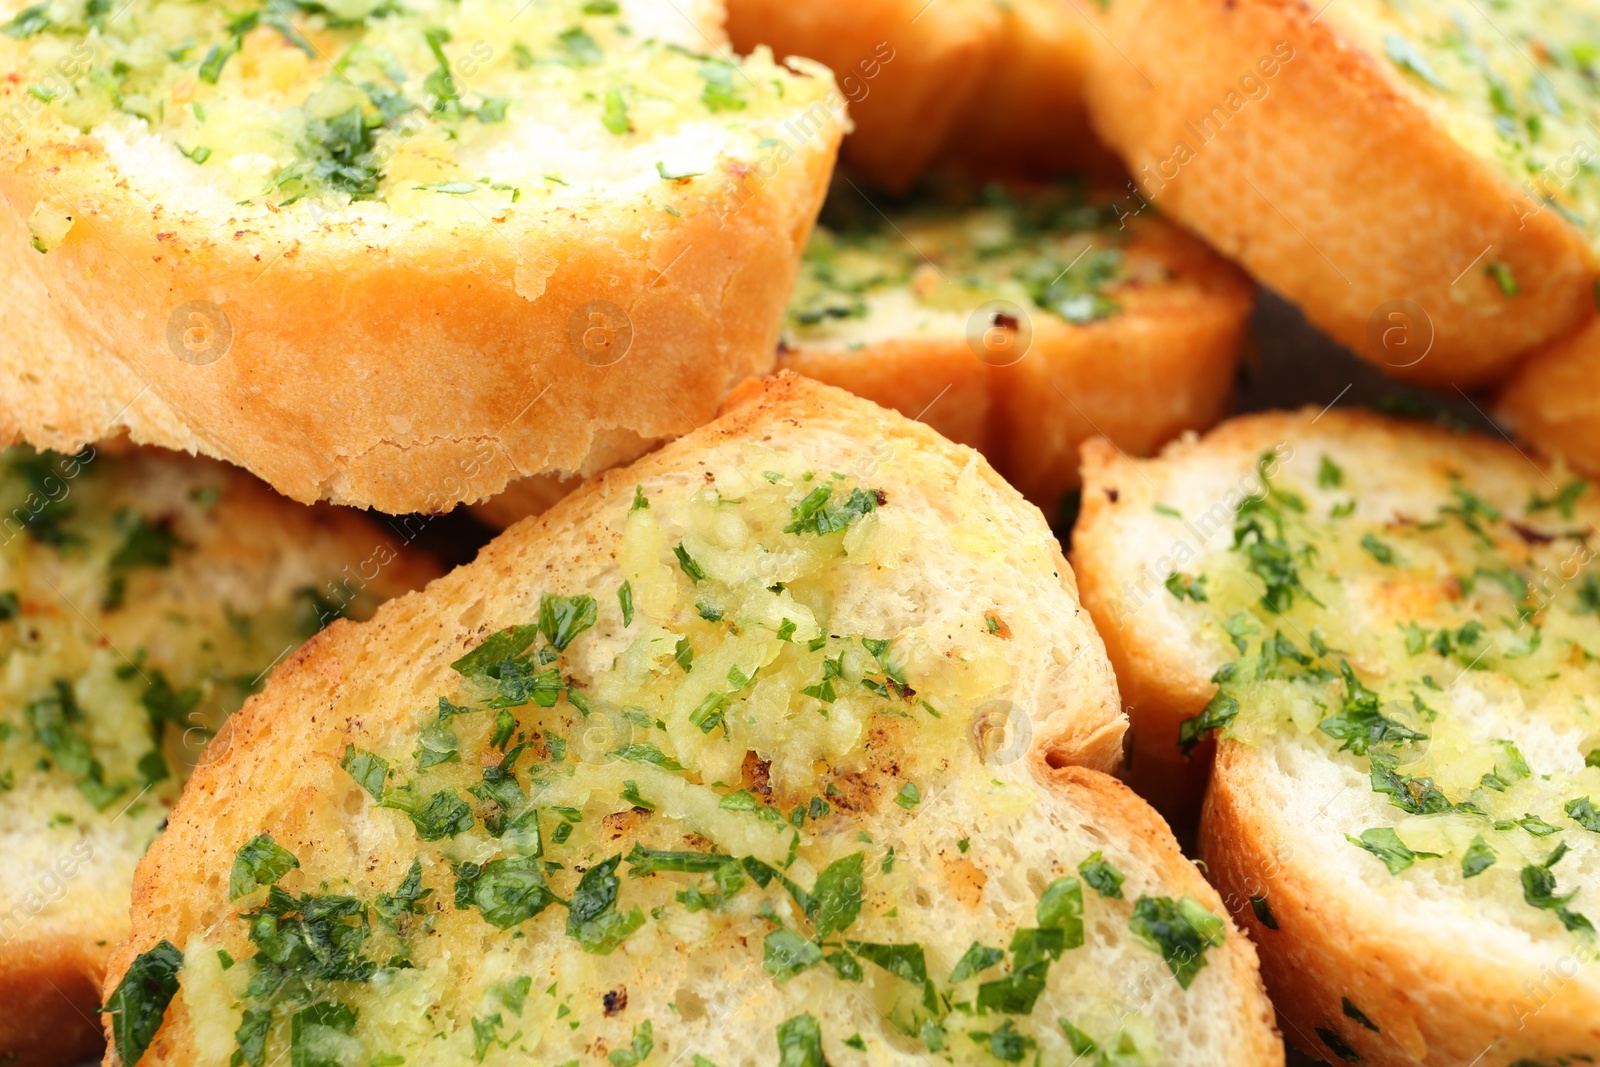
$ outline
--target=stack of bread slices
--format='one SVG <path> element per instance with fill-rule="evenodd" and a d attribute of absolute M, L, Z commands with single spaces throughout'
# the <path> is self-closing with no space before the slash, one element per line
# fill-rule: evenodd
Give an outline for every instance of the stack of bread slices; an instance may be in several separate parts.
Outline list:
<path fill-rule="evenodd" d="M 0 573 L 0 1067 L 270 1067 L 813 1067 L 861 1065 L 1552 1067 L 1600 1061 L 1600 454 L 1600 183 L 1600 4 L 1587 0 L 1478 5 L 1441 0 L 1010 0 L 450 0 L 0 0 Z M 1292 352 L 1256 299 L 1271 288 L 1333 341 L 1407 386 L 1406 405 L 1448 425 L 1358 411 L 1339 357 Z M 1259 409 L 1262 360 L 1291 382 Z"/>

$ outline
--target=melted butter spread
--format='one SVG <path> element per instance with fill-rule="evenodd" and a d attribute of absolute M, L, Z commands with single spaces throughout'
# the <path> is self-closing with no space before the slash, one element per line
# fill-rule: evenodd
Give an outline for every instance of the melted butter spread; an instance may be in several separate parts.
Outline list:
<path fill-rule="evenodd" d="M 331 208 L 354 201 L 382 201 L 404 214 L 427 212 L 438 198 L 468 198 L 494 209 L 528 198 L 535 203 L 571 187 L 667 190 L 717 168 L 724 155 L 748 161 L 778 133 L 778 122 L 808 108 L 828 87 L 826 79 L 797 76 L 762 52 L 747 59 L 715 56 L 674 5 L 586 0 L 348 0 L 233 6 L 188 0 L 50 0 L 22 9 L 3 30 L 24 42 L 31 92 L 64 121 L 108 140 L 117 159 L 211 188 L 237 202 L 287 205 L 309 198 Z M 139 138 L 151 132 L 167 144 L 154 159 Z"/>
<path fill-rule="evenodd" d="M 1545 207 L 1578 227 L 1592 244 L 1600 240 L 1600 133 L 1595 124 L 1600 115 L 1600 6 L 1588 0 L 1486 0 L 1476 3 L 1447 0 L 1362 0 L 1337 5 L 1328 15 L 1373 54 L 1393 68 L 1446 131 L 1537 202 L 1531 208 L 1509 199 L 1507 210 L 1518 216 Z M 1495 278 L 1509 296 L 1515 292 L 1514 278 L 1503 277 Z"/>
<path fill-rule="evenodd" d="M 855 191 L 841 191 L 831 200 L 805 254 L 800 278 L 788 309 L 784 341 L 792 347 L 848 347 L 911 336 L 962 338 L 973 310 L 991 301 L 1006 301 L 1026 310 L 1080 326 L 1117 315 L 1119 289 L 1157 283 L 1167 276 L 1161 264 L 1124 254 L 1130 231 L 1118 219 L 1127 212 L 1110 197 L 1090 194 L 1077 184 L 1063 184 L 1058 187 L 1010 190 L 995 184 L 976 194 L 952 188 L 932 188 L 885 214 L 862 204 Z"/>
<path fill-rule="evenodd" d="M 1186 746 L 1213 728 L 1248 744 L 1273 747 L 1288 739 L 1358 773 L 1372 791 L 1347 829 L 1350 847 L 1365 849 L 1397 878 L 1441 884 L 1467 906 L 1484 907 L 1536 936 L 1591 942 L 1600 909 L 1594 874 L 1600 855 L 1600 582 L 1594 567 L 1595 488 L 1578 479 L 1522 501 L 1488 500 L 1476 493 L 1468 471 L 1454 476 L 1447 495 L 1424 508 L 1367 515 L 1359 481 L 1345 476 L 1336 451 L 1322 458 L 1315 480 L 1297 480 L 1269 453 L 1258 468 L 1268 490 L 1244 501 L 1233 521 L 1235 545 L 1169 577 L 1167 587 L 1225 664 L 1214 676 L 1220 691 L 1202 716 L 1183 725 Z"/>
<path fill-rule="evenodd" d="M 88 840 L 98 855 L 116 840 L 127 861 L 105 879 L 126 881 L 133 863 L 156 834 L 199 755 L 223 721 L 262 682 L 266 668 L 339 612 L 370 608 L 369 597 L 339 605 L 313 589 L 319 576 L 307 572 L 302 590 L 265 589 L 259 575 L 246 577 L 243 566 L 209 560 L 194 547 L 212 525 L 224 491 L 203 465 L 98 456 L 92 448 L 71 457 L 16 448 L 0 454 L 0 809 L 4 809 L 7 862 L 20 864 L 13 887 L 20 895 L 33 882 L 26 872 L 34 863 L 45 869 L 67 844 Z"/>
<path fill-rule="evenodd" d="M 810 469 L 797 456 L 746 447 L 738 480 L 636 493 L 617 552 L 618 586 L 542 595 L 537 617 L 491 634 L 453 665 L 453 680 L 398 725 L 356 734 L 343 752 L 341 786 L 320 801 L 382 873 L 350 877 L 339 846 L 293 851 L 264 834 L 241 849 L 229 878 L 238 915 L 187 944 L 183 993 L 201 1054 L 259 1067 L 279 1056 L 342 1067 L 406 1063 L 740 1062 L 757 1053 L 811 1066 L 853 1050 L 978 1062 L 1104 1049 L 1103 1064 L 1155 1064 L 1163 1039 L 1098 971 L 1105 958 L 1084 945 L 1086 921 L 1136 927 L 1152 940 L 1131 947 L 1155 973 L 1156 998 L 1181 997 L 1223 935 L 1222 921 L 1193 900 L 1144 897 L 1088 845 L 1065 847 L 1023 759 L 1026 737 L 990 738 L 982 712 L 1013 683 L 1003 620 L 976 603 L 927 625 L 877 623 L 856 594 L 870 581 L 880 606 L 915 545 L 912 514 L 862 476 Z"/>

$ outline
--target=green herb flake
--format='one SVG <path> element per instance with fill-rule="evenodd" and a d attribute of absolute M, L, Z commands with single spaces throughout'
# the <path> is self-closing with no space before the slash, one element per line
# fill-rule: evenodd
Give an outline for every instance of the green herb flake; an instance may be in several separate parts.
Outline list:
<path fill-rule="evenodd" d="M 1485 273 L 1494 281 L 1502 295 L 1509 297 L 1517 296 L 1521 289 L 1510 266 L 1502 261 L 1492 261 L 1485 267 Z"/>
<path fill-rule="evenodd" d="M 683 766 L 663 753 L 659 747 L 652 742 L 627 744 L 609 754 L 626 761 L 652 764 L 668 771 L 683 771 Z"/>
<path fill-rule="evenodd" d="M 1364 533 L 1360 541 L 1360 547 L 1381 565 L 1390 566 L 1395 564 L 1397 558 L 1393 548 L 1370 531 Z"/>
<path fill-rule="evenodd" d="M 777 1067 L 828 1067 L 824 1054 L 819 1022 L 809 1012 L 789 1018 L 777 1026 L 776 1035 L 779 1054 Z"/>
<path fill-rule="evenodd" d="M 985 970 L 997 965 L 1003 961 L 1005 954 L 1003 950 L 982 945 L 975 941 L 969 947 L 960 959 L 951 974 L 950 979 L 951 984 L 956 984 L 976 976 Z"/>
<path fill-rule="evenodd" d="M 1240 707 L 1239 701 L 1234 696 L 1219 688 L 1200 715 L 1184 721 L 1180 724 L 1179 747 L 1181 753 L 1187 755 L 1212 731 L 1225 729 L 1236 720 Z"/>
<path fill-rule="evenodd" d="M 616 88 L 607 91 L 604 97 L 604 109 L 602 123 L 608 131 L 615 135 L 621 136 L 633 131 L 633 126 L 630 120 L 626 101 L 621 91 Z"/>
<path fill-rule="evenodd" d="M 1384 37 L 1385 54 L 1399 68 L 1416 76 L 1438 91 L 1448 92 L 1448 86 L 1439 77 L 1421 51 L 1407 39 L 1399 34 L 1391 31 L 1386 33 Z"/>
<path fill-rule="evenodd" d="M 1523 866 L 1520 874 L 1525 902 L 1535 908 L 1552 911 L 1569 932 L 1594 934 L 1595 927 L 1588 918 L 1565 907 L 1577 894 L 1577 889 L 1562 895 L 1556 895 L 1557 880 L 1552 868 L 1569 852 L 1569 846 L 1564 842 L 1557 846 L 1543 864 Z"/>
<path fill-rule="evenodd" d="M 1481 834 L 1474 837 L 1463 857 L 1461 865 L 1462 879 L 1469 879 L 1481 874 L 1495 864 L 1497 859 L 1496 853 L 1486 842 Z"/>
<path fill-rule="evenodd" d="M 1344 1014 L 1364 1027 L 1375 1033 L 1381 1033 L 1380 1027 L 1375 1023 L 1356 1006 L 1350 998 L 1342 996 L 1341 1001 Z"/>
<path fill-rule="evenodd" d="M 1396 875 L 1409 868 L 1420 858 L 1438 858 L 1439 854 L 1414 851 L 1405 845 L 1391 826 L 1365 829 L 1359 837 L 1346 835 L 1347 840 L 1352 844 L 1368 852 L 1383 862 L 1391 875 Z"/>
<path fill-rule="evenodd" d="M 106 1003 L 105 1011 L 111 1018 L 112 1042 L 123 1064 L 136 1067 L 164 1020 L 166 1010 L 177 991 L 179 983 L 178 975 L 183 963 L 182 953 L 168 941 L 164 940 L 137 956 Z"/>
<path fill-rule="evenodd" d="M 1081 863 L 1078 868 L 1080 874 L 1088 885 L 1104 898 L 1123 899 L 1122 885 L 1125 877 L 1110 863 L 1103 858 L 1103 853 L 1097 850 Z"/>
<path fill-rule="evenodd" d="M 704 581 L 707 577 L 706 573 L 701 567 L 689 554 L 681 542 L 673 550 L 683 572 L 693 581 L 697 583 Z"/>
<path fill-rule="evenodd" d="M 999 1028 L 992 1032 L 976 1031 L 968 1031 L 968 1037 L 985 1049 L 995 1059 L 1005 1063 L 1020 1063 L 1026 1056 L 1029 1051 L 1037 1047 L 1037 1040 L 1023 1035 L 1016 1029 L 1014 1021 L 1008 1019 Z"/>
<path fill-rule="evenodd" d="M 1206 962 L 1204 954 L 1208 948 L 1223 946 L 1225 938 L 1226 923 L 1192 898 L 1186 896 L 1176 901 L 1166 897 L 1142 897 L 1136 902 L 1129 926 L 1136 937 L 1161 955 L 1180 987 L 1187 989 Z"/>
<path fill-rule="evenodd" d="M 615 1049 L 610 1053 L 608 1058 L 613 1067 L 635 1067 L 645 1061 L 654 1049 L 652 1021 L 647 1019 L 635 1026 L 633 1030 L 629 1047 L 625 1049 Z"/>
<path fill-rule="evenodd" d="M 1205 589 L 1206 578 L 1202 576 L 1198 578 L 1178 572 L 1174 572 L 1165 579 L 1164 586 L 1180 602 L 1187 598 L 1195 602 L 1207 602 L 1209 598 Z"/>
<path fill-rule="evenodd" d="M 597 618 L 597 605 L 593 597 L 585 594 L 571 597 L 546 594 L 541 597 L 539 624 L 539 630 L 558 652 L 564 651 L 576 637 L 594 626 Z"/>
<path fill-rule="evenodd" d="M 797 534 L 810 533 L 820 536 L 843 531 L 856 520 L 872 512 L 884 503 L 882 491 L 854 489 L 844 501 L 832 501 L 832 483 L 822 485 L 808 493 L 791 511 L 791 522 L 784 529 L 784 533 Z"/>
<path fill-rule="evenodd" d="M 1333 1029 L 1317 1027 L 1315 1031 L 1317 1035 L 1337 1058 L 1348 1063 L 1359 1064 L 1363 1061 L 1358 1053 Z"/>
<path fill-rule="evenodd" d="M 1600 810 L 1587 795 L 1568 802 L 1564 807 L 1565 813 L 1587 831 L 1600 833 Z"/>
<path fill-rule="evenodd" d="M 787 929 L 779 928 L 768 933 L 764 939 L 763 958 L 763 967 L 776 982 L 783 984 L 823 960 L 823 950 L 816 944 Z"/>
<path fill-rule="evenodd" d="M 275 884 L 290 871 L 300 867 L 298 859 L 291 853 L 277 844 L 270 835 L 263 833 L 252 839 L 238 850 L 230 872 L 229 901 L 235 901 L 261 888 Z"/>

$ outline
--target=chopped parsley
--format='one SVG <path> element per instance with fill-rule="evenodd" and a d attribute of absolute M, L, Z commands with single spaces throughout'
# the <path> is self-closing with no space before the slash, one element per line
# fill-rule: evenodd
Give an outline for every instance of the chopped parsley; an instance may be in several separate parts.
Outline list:
<path fill-rule="evenodd" d="M 1277 931 L 1280 927 L 1272 911 L 1267 897 L 1263 895 L 1249 897 L 1252 910 L 1259 922 L 1267 929 Z"/>
<path fill-rule="evenodd" d="M 885 502 L 882 491 L 855 488 L 844 501 L 832 501 L 833 487 L 831 483 L 825 483 L 807 494 L 791 511 L 791 522 L 783 528 L 785 533 L 798 534 L 809 533 L 821 536 L 845 530 L 854 521 L 872 512 Z"/>
<path fill-rule="evenodd" d="M 1176 901 L 1166 897 L 1142 897 L 1136 902 L 1130 922 L 1130 929 L 1139 940 L 1158 952 L 1181 987 L 1187 990 L 1206 963 L 1205 950 L 1224 945 L 1226 923 L 1191 897 L 1186 896 Z"/>
<path fill-rule="evenodd" d="M 136 957 L 106 1003 L 105 1013 L 111 1017 L 112 1042 L 123 1064 L 136 1067 L 164 1020 L 165 1013 L 179 986 L 178 975 L 183 963 L 182 953 L 168 941 L 164 940 Z"/>
<path fill-rule="evenodd" d="M 232 866 L 230 876 L 229 901 L 237 900 L 263 887 L 275 884 L 290 871 L 299 868 L 299 861 L 292 853 L 278 845 L 270 835 L 263 833 L 254 838 L 239 849 Z"/>
<path fill-rule="evenodd" d="M 1475 836 L 1464 855 L 1461 864 L 1462 879 L 1469 879 L 1483 873 L 1496 863 L 1497 855 L 1480 834 Z"/>
<path fill-rule="evenodd" d="M 778 1067 L 828 1067 L 823 1051 L 820 1026 L 816 1018 L 811 1013 L 803 1013 L 785 1020 L 777 1026 Z"/>
<path fill-rule="evenodd" d="M 1415 851 L 1406 846 L 1392 827 L 1381 827 L 1364 830 L 1359 837 L 1346 835 L 1347 840 L 1352 844 L 1367 851 L 1384 863 L 1390 874 L 1395 875 L 1409 868 L 1420 858 L 1438 858 L 1439 854 Z"/>
<path fill-rule="evenodd" d="M 1103 858 L 1103 853 L 1097 850 L 1079 865 L 1078 870 L 1084 881 L 1104 898 L 1123 899 L 1122 885 L 1125 878 L 1115 867 Z"/>
<path fill-rule="evenodd" d="M 1196 602 L 1207 602 L 1208 598 L 1205 588 L 1206 577 L 1202 576 L 1198 578 L 1174 571 L 1164 582 L 1166 589 L 1180 602 L 1187 598 Z"/>
<path fill-rule="evenodd" d="M 1525 902 L 1535 908 L 1552 911 L 1568 931 L 1594 933 L 1596 928 L 1588 918 L 1565 907 L 1578 895 L 1578 889 L 1559 896 L 1556 891 L 1557 880 L 1552 868 L 1569 852 L 1569 846 L 1563 841 L 1552 851 L 1543 864 L 1524 866 L 1521 871 L 1521 880 Z"/>

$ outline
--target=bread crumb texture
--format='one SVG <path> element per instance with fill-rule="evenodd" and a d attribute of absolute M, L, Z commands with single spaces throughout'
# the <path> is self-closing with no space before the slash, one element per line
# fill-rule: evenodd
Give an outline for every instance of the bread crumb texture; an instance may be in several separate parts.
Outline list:
<path fill-rule="evenodd" d="M 240 473 L 216 463 L 136 453 L 114 456 L 90 448 L 70 457 L 18 448 L 0 454 L 0 809 L 0 985 L 21 1005 L 38 996 L 39 968 L 67 959 L 65 981 L 99 983 L 113 941 L 123 936 L 134 866 L 161 829 L 193 767 L 226 722 L 279 658 L 337 616 L 367 616 L 380 599 L 432 576 L 428 567 L 404 556 L 365 521 L 286 504 Z M 72 1040 L 40 1029 L 23 1011 L 0 1017 L 0 1052 L 32 1062 L 41 1042 Z M 45 1017 L 71 1006 L 46 991 Z M 70 1012 L 62 1029 L 77 1030 Z"/>
<path fill-rule="evenodd" d="M 182 958 L 175 997 L 148 1055 L 153 1062 L 269 1062 L 286 1053 L 327 1063 L 665 1063 L 1019 1062 L 1090 1056 L 1103 1063 L 1269 1062 L 1270 1028 L 1248 947 L 1157 820 L 1118 785 L 1086 768 L 1049 769 L 1043 757 L 1110 766 L 1123 730 L 1108 669 L 1043 521 L 971 453 L 837 391 L 788 378 L 693 437 L 592 484 L 493 543 L 476 563 L 359 626 L 333 630 L 277 680 L 227 769 L 213 764 L 142 871 L 136 933 L 123 965 Z"/>

